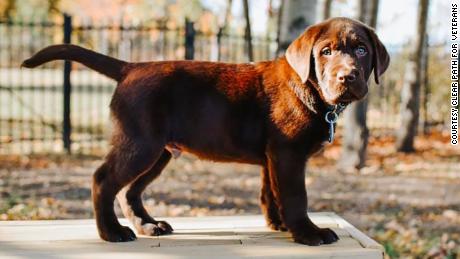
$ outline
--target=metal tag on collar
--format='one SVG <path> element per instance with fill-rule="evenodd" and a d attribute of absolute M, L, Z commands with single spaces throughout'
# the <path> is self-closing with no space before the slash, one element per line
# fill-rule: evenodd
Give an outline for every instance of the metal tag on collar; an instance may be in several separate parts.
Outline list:
<path fill-rule="evenodd" d="M 332 143 L 334 139 L 335 123 L 336 123 L 338 119 L 338 115 L 335 110 L 329 111 L 327 112 L 325 116 L 325 119 L 326 121 L 329 125 L 329 137 L 328 139 L 329 143 Z"/>
<path fill-rule="evenodd" d="M 326 121 L 329 125 L 329 136 L 328 140 L 331 144 L 332 143 L 334 139 L 335 129 L 335 123 L 337 122 L 339 114 L 345 109 L 347 105 L 342 103 L 340 103 L 338 104 L 333 106 L 331 110 L 326 113 L 325 118 Z"/>
<path fill-rule="evenodd" d="M 338 115 L 343 111 L 344 111 L 347 105 L 343 103 L 340 103 L 336 105 L 335 104 L 334 109 L 335 113 Z"/>

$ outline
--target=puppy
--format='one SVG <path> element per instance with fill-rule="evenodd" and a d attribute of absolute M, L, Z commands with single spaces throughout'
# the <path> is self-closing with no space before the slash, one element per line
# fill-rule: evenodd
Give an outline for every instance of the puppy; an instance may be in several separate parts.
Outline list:
<path fill-rule="evenodd" d="M 361 99 L 368 93 L 367 82 L 373 70 L 376 83 L 389 65 L 389 55 L 373 30 L 358 21 L 345 18 L 334 18 L 310 27 L 289 46 L 285 55 L 272 61 L 266 61 L 253 64 L 234 64 L 194 61 L 170 61 L 135 63 L 124 62 L 74 45 L 56 45 L 45 48 L 23 63 L 24 67 L 32 68 L 52 60 L 63 59 L 77 61 L 113 79 L 118 82 L 110 106 L 114 124 L 112 147 L 104 162 L 96 171 L 93 178 L 92 194 L 97 225 L 101 239 L 113 242 L 131 241 L 137 238 L 132 230 L 120 224 L 114 212 L 114 200 L 117 195 L 125 216 L 130 218 L 139 233 L 149 235 L 160 235 L 172 233 L 173 229 L 167 222 L 156 220 L 147 213 L 142 203 L 141 194 L 148 184 L 158 176 L 171 159 L 171 150 L 189 152 L 203 159 L 238 162 L 260 165 L 262 169 L 261 207 L 269 226 L 276 230 L 289 230 L 295 242 L 310 245 L 330 244 L 338 240 L 338 236 L 328 228 L 318 228 L 307 216 L 307 196 L 305 184 L 305 164 L 309 157 L 320 149 L 331 133 L 330 124 L 325 119 L 325 115 L 334 105 L 345 104 Z"/>

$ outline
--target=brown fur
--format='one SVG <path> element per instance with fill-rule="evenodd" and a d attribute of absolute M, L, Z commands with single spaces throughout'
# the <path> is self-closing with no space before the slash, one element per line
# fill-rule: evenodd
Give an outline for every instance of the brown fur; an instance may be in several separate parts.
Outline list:
<path fill-rule="evenodd" d="M 97 225 L 101 238 L 110 241 L 127 241 L 135 239 L 134 233 L 128 228 L 120 225 L 113 210 L 114 200 L 118 192 L 125 216 L 132 218 L 138 231 L 144 234 L 157 235 L 171 233 L 172 229 L 168 223 L 157 221 L 148 215 L 142 204 L 141 194 L 148 184 L 159 175 L 170 159 L 169 147 L 196 154 L 200 158 L 216 161 L 232 161 L 262 165 L 261 205 L 269 226 L 275 230 L 290 230 L 295 241 L 303 244 L 316 245 L 335 242 L 339 237 L 330 229 L 320 228 L 312 223 L 306 214 L 307 200 L 305 185 L 305 165 L 309 156 L 320 149 L 328 136 L 328 124 L 323 120 L 329 106 L 338 103 L 348 103 L 364 97 L 367 92 L 367 81 L 373 69 L 376 81 L 388 66 L 389 59 L 387 52 L 373 31 L 361 23 L 345 18 L 335 18 L 311 27 L 289 46 L 286 55 L 275 60 L 250 64 L 233 64 L 193 61 L 178 61 L 135 63 L 127 63 L 72 45 L 59 45 L 46 48 L 24 62 L 25 67 L 34 67 L 51 60 L 68 59 L 80 62 L 118 81 L 110 106 L 115 126 L 111 150 L 106 158 L 106 162 L 96 170 L 93 181 L 93 199 Z M 358 56 L 357 46 L 366 46 L 366 55 Z M 331 49 L 330 55 L 324 54 L 325 45 Z"/>

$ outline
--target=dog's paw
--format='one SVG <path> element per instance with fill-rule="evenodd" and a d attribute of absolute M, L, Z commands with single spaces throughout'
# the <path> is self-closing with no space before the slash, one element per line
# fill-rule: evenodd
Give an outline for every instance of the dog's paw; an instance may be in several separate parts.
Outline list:
<path fill-rule="evenodd" d="M 330 244 L 338 241 L 339 239 L 338 235 L 332 230 L 328 228 L 321 228 L 320 227 L 319 232 L 324 242 L 324 244 Z"/>
<path fill-rule="evenodd" d="M 165 221 L 157 221 L 153 223 L 145 223 L 140 226 L 139 226 L 138 230 L 139 234 L 141 234 L 151 236 L 155 236 L 171 234 L 173 232 L 173 228 L 170 225 L 170 224 Z"/>
<path fill-rule="evenodd" d="M 100 235 L 103 240 L 111 242 L 123 242 L 132 241 L 136 239 L 136 235 L 135 234 L 129 227 L 121 226 L 122 227 L 111 229 L 105 233 L 101 233 Z"/>
<path fill-rule="evenodd" d="M 283 223 L 279 221 L 269 221 L 268 220 L 267 225 L 270 229 L 277 231 L 280 231 L 284 232 L 288 230 L 287 229 Z"/>
<path fill-rule="evenodd" d="M 293 238 L 295 242 L 311 246 L 317 246 L 325 244 L 330 244 L 335 242 L 339 240 L 339 238 L 336 234 L 335 232 L 328 228 L 320 228 L 322 229 L 317 229 L 315 230 L 302 232 L 293 234 Z"/>

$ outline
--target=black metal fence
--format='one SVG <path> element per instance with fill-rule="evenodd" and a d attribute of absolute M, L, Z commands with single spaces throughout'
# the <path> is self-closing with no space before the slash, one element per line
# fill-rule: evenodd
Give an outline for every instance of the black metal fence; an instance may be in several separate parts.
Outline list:
<path fill-rule="evenodd" d="M 109 111 L 108 107 L 115 83 L 77 63 L 63 62 L 51 62 L 33 70 L 20 68 L 21 62 L 45 46 L 60 43 L 72 43 L 84 46 L 108 55 L 131 61 L 190 59 L 247 62 L 244 35 L 230 35 L 202 31 L 187 20 L 183 26 L 169 26 L 167 21 L 158 21 L 141 24 L 96 23 L 85 21 L 72 21 L 71 17 L 65 16 L 62 22 L 12 21 L 0 19 L 0 154 L 23 154 L 43 152 L 70 152 L 88 154 L 94 154 L 105 149 L 110 131 Z M 255 60 L 272 59 L 277 47 L 274 40 L 254 37 L 253 40 Z"/>

